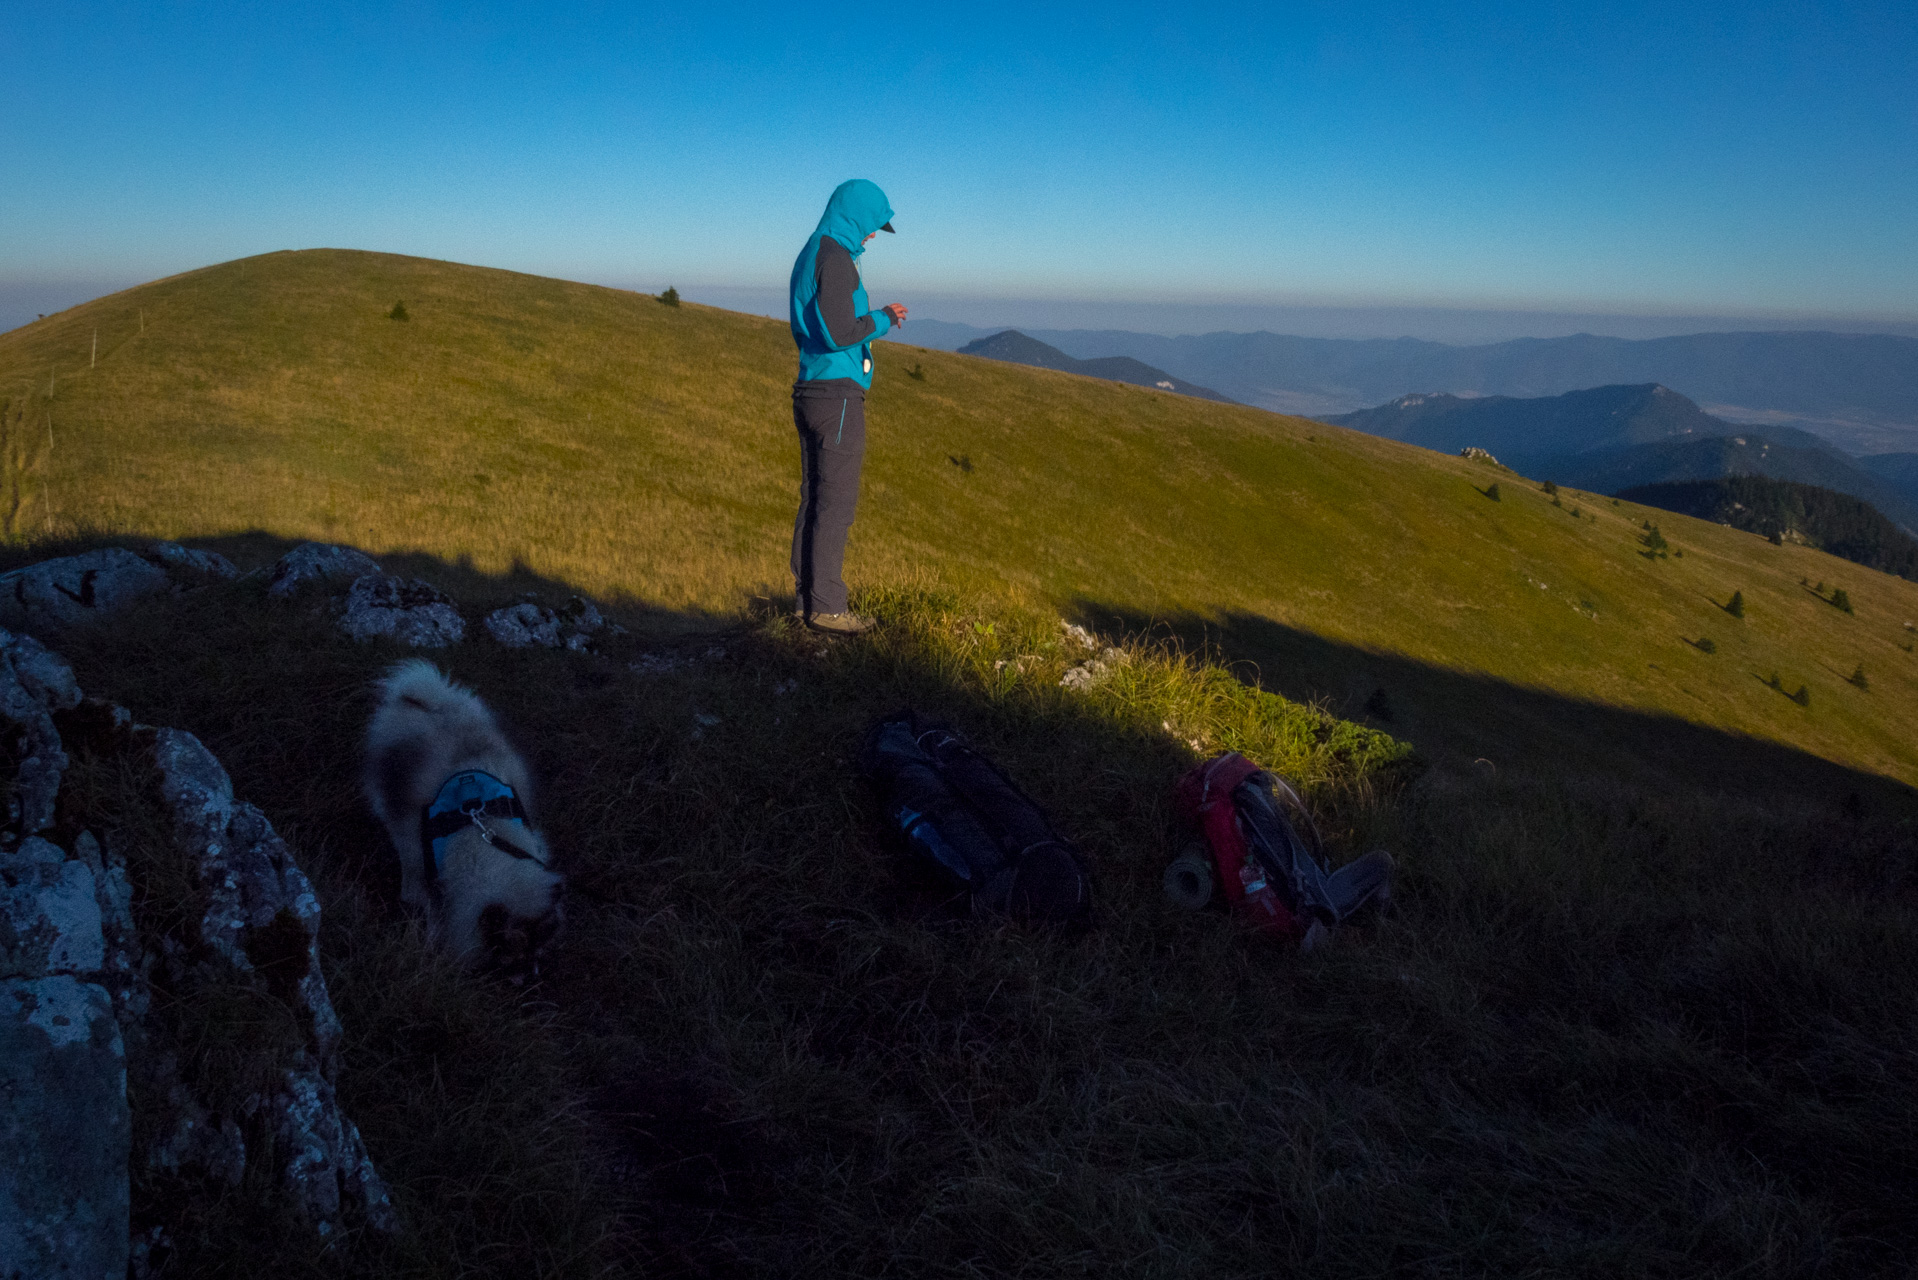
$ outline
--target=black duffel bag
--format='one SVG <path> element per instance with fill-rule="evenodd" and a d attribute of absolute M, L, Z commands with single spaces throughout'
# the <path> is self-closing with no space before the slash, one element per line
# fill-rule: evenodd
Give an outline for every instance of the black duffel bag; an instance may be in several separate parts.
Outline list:
<path fill-rule="evenodd" d="M 870 732 L 861 755 L 861 770 L 877 790 L 889 829 L 903 843 L 907 855 L 969 894 L 974 913 L 1009 916 L 1037 923 L 1082 925 L 1090 921 L 1090 882 L 1084 863 L 1072 845 L 1053 830 L 1043 811 L 996 767 L 947 725 L 926 721 L 908 709 L 881 720 Z"/>

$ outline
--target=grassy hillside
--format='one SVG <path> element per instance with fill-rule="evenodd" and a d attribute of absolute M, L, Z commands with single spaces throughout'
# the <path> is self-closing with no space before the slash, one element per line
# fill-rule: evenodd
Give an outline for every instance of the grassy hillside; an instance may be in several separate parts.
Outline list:
<path fill-rule="evenodd" d="M 160 600 L 112 627 L 54 638 L 87 691 L 201 736 L 293 845 L 324 902 L 323 965 L 346 1030 L 339 1085 L 407 1225 L 400 1237 L 314 1239 L 259 1175 L 228 1189 L 135 1164 L 135 1220 L 168 1228 L 175 1276 L 1899 1275 L 1918 1257 L 1918 828 L 1913 584 L 1687 518 L 1539 488 L 1508 472 L 1297 419 L 959 356 L 885 348 L 851 575 L 884 627 L 858 644 L 821 642 L 782 613 L 796 456 L 786 404 L 790 346 L 779 324 L 607 290 L 381 255 L 317 252 L 256 258 L 153 284 L 0 336 L 5 563 L 120 533 L 202 539 L 255 568 L 306 536 L 354 543 L 451 590 L 471 615 L 522 590 L 616 600 L 638 632 L 603 654 L 513 650 L 476 638 L 438 655 L 516 728 L 542 778 L 546 829 L 571 880 L 568 929 L 541 981 L 520 990 L 451 972 L 398 910 L 395 860 L 355 791 L 369 683 L 398 651 L 348 641 L 310 603 L 271 601 L 257 577 Z M 1096 928 L 1074 937 L 962 919 L 893 864 L 849 760 L 872 718 L 906 703 L 959 723 L 1077 839 L 1095 875 Z M 1157 880 L 1183 839 L 1168 794 L 1181 769 L 1234 746 L 1302 780 L 1340 860 L 1381 845 L 1399 858 L 1399 914 L 1305 958 L 1165 903 Z M 77 746 L 65 814 L 108 814 L 159 920 L 195 918 L 165 897 L 168 847 L 141 832 L 142 785 Z M 214 1076 L 258 1028 L 181 1008 L 183 1074 Z M 1058 615 L 1093 621 L 1120 650 L 1088 692 L 1059 685 L 1086 653 Z"/>
<path fill-rule="evenodd" d="M 1543 751 L 1656 769 L 1720 765 L 1671 748 L 1664 716 L 1773 742 L 1906 782 L 1918 781 L 1918 656 L 1911 653 L 1918 587 L 1731 530 L 1573 493 L 1554 501 L 1515 477 L 1322 424 L 954 355 L 886 346 L 874 396 L 866 487 L 848 561 L 851 582 L 933 584 L 1145 626 L 1163 622 L 1257 664 L 1266 685 L 1355 716 L 1381 687 L 1395 727 L 1429 753 L 1506 760 Z M 782 597 L 797 461 L 789 418 L 790 341 L 780 323 L 594 287 L 386 255 L 314 250 L 229 263 L 101 299 L 0 337 L 7 536 L 20 543 L 91 529 L 195 539 L 257 532 L 417 552 L 487 575 L 519 570 L 657 613 L 663 626 L 736 617 L 753 596 Z M 1857 613 L 1843 615 L 1800 585 L 1801 577 L 1846 586 Z M 1572 722 L 1595 706 L 1624 712 L 1598 743 Z M 1683 555 L 1648 559 L 1638 541 L 1649 518 Z M 1766 685 L 1772 672 L 1811 695 L 1800 707 Z M 1736 590 L 1749 606 L 1741 623 L 1718 608 Z M 1534 709 L 1539 694 L 1564 703 L 1570 720 Z M 1869 693 L 1844 681 L 1862 663 Z"/>

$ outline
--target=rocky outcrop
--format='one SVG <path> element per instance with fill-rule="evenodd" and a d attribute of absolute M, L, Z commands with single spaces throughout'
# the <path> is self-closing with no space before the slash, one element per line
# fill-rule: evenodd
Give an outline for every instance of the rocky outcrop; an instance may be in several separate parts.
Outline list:
<path fill-rule="evenodd" d="M 0 1192 L 0 1275 L 43 1278 L 125 1276 L 129 1245 L 128 1148 L 130 1134 L 123 1043 L 110 998 L 103 987 L 73 974 L 0 981 L 0 1119 L 0 1169 L 5 1173 L 5 1190 Z"/>
<path fill-rule="evenodd" d="M 164 568 L 132 551 L 121 548 L 108 548 L 42 562 L 0 576 L 0 626 L 11 628 L 55 629 L 91 623 L 120 611 L 141 600 L 166 591 L 171 582 Z"/>
<path fill-rule="evenodd" d="M 579 596 L 575 596 L 559 611 L 528 599 L 494 611 L 483 621 L 487 632 L 497 643 L 516 648 L 536 646 L 584 651 L 590 650 L 596 636 L 617 633 L 619 629 L 605 620 L 595 605 Z"/>
<path fill-rule="evenodd" d="M 111 617 L 155 595 L 237 577 L 235 565 L 216 552 L 190 549 L 173 542 L 155 542 L 138 551 L 113 547 L 41 562 L 0 576 L 0 627 L 52 630 L 93 623 Z"/>
<path fill-rule="evenodd" d="M 22 833 L 40 832 L 52 824 L 59 783 L 68 762 L 51 714 L 71 708 L 80 702 L 80 692 L 68 665 L 31 637 L 0 631 L 0 709 L 0 745 L 14 775 L 6 799 L 7 828 Z"/>
<path fill-rule="evenodd" d="M 354 580 L 342 607 L 338 624 L 347 635 L 360 642 L 381 636 L 412 647 L 443 647 L 463 640 L 466 625 L 451 598 L 423 581 L 404 579 L 374 571 Z"/>
<path fill-rule="evenodd" d="M 346 595 L 337 605 L 336 621 L 346 635 L 360 641 L 382 638 L 413 647 L 444 647 L 464 640 L 466 626 L 453 599 L 426 582 L 389 575 L 371 557 L 348 547 L 310 542 L 299 545 L 281 557 L 272 568 L 267 594 L 288 600 L 315 590 L 329 592 L 346 585 Z"/>
<path fill-rule="evenodd" d="M 250 1165 L 266 1160 L 288 1201 L 323 1236 L 351 1222 L 391 1231 L 396 1216 L 355 1125 L 340 1109 L 333 1082 L 342 1030 L 322 977 L 317 944 L 320 908 L 312 887 L 263 813 L 235 797 L 225 769 L 191 733 L 141 726 L 111 704 L 84 701 L 67 664 L 31 639 L 0 631 L 0 731 L 10 745 L 0 776 L 10 786 L 7 828 L 0 836 L 0 1276 L 124 1275 L 129 1261 L 129 1158 L 165 1176 L 238 1186 Z M 278 1032 L 256 1046 L 253 1083 L 241 1092 L 202 1078 L 193 1061 L 194 1016 L 240 990 L 286 1011 Z M 154 783 L 144 801 L 156 821 L 132 832 L 106 827 L 104 844 L 89 827 L 93 817 L 60 792 L 71 749 L 120 760 Z M 134 1141 L 129 1095 L 151 1106 Z M 139 897 L 152 918 L 136 917 L 134 885 L 146 885 Z"/>
<path fill-rule="evenodd" d="M 111 985 L 124 989 L 130 964 L 123 949 L 130 932 L 130 899 L 124 878 L 108 875 L 97 842 L 83 833 L 70 853 L 42 835 L 53 823 L 58 789 L 69 762 L 51 718 L 81 700 L 69 667 L 28 638 L 0 632 L 0 731 L 10 740 L 13 774 L 6 831 L 0 842 L 0 1276 L 97 1277 L 125 1274 L 128 1259 L 130 1114 L 127 1100 L 125 1043 Z"/>
<path fill-rule="evenodd" d="M 150 544 L 146 552 L 147 558 L 161 564 L 176 582 L 191 584 L 233 580 L 239 576 L 236 566 L 224 556 L 217 552 L 187 548 L 177 543 L 163 541 Z"/>
<path fill-rule="evenodd" d="M 340 1112 L 332 1081 L 342 1029 L 322 976 L 318 951 L 319 903 L 287 847 L 258 808 L 235 799 L 225 770 L 192 733 L 127 725 L 118 736 L 157 773 L 160 797 L 199 918 L 158 957 L 162 976 L 176 995 L 193 986 L 247 984 L 263 990 L 292 1011 L 302 1043 L 281 1057 L 274 1085 L 239 1099 L 200 1098 L 176 1076 L 177 1065 L 156 1060 L 155 1090 L 182 1102 L 175 1126 L 149 1154 L 150 1161 L 170 1169 L 195 1167 L 237 1184 L 251 1155 L 245 1137 L 270 1138 L 282 1186 L 294 1204 L 323 1232 L 331 1232 L 346 1211 L 382 1230 L 396 1225 L 386 1192 L 352 1122 Z"/>
<path fill-rule="evenodd" d="M 311 586 L 345 585 L 363 576 L 380 572 L 380 567 L 372 558 L 359 551 L 335 545 L 306 542 L 295 547 L 276 562 L 270 574 L 268 593 L 279 598 L 290 598 Z"/>

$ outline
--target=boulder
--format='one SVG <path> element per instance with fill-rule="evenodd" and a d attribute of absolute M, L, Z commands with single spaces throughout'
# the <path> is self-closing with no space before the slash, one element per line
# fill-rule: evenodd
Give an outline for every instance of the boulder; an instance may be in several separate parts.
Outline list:
<path fill-rule="evenodd" d="M 354 580 L 342 608 L 338 623 L 348 636 L 363 642 L 379 636 L 413 647 L 444 647 L 464 639 L 464 622 L 451 598 L 423 581 L 403 579 L 375 571 Z"/>
<path fill-rule="evenodd" d="M 42 562 L 0 576 L 0 626 L 18 629 L 55 629 L 91 623 L 114 614 L 139 601 L 167 590 L 171 582 L 165 569 L 134 552 L 121 548 L 108 548 Z"/>
<path fill-rule="evenodd" d="M 128 1262 L 130 1118 L 122 1028 L 113 995 L 101 981 L 115 965 L 101 909 L 116 910 L 113 893 L 103 893 L 97 867 L 34 835 L 0 850 L 0 1249 L 0 1276 L 123 1276 Z M 87 852 L 98 856 L 98 844 L 83 836 Z"/>
<path fill-rule="evenodd" d="M 0 982 L 0 1153 L 0 1276 L 100 1279 L 127 1275 L 129 1247 L 129 1178 L 130 1123 L 123 1042 L 110 997 L 103 987 L 67 973 Z"/>
<path fill-rule="evenodd" d="M 379 573 L 379 565 L 370 557 L 354 549 L 335 545 L 307 542 L 295 547 L 276 562 L 271 572 L 268 593 L 279 598 L 290 598 L 310 585 L 343 585 L 369 574 Z"/>
<path fill-rule="evenodd" d="M 174 542 L 160 541 L 149 545 L 146 554 L 148 558 L 157 562 L 175 579 L 185 583 L 195 584 L 216 581 L 229 581 L 239 577 L 237 567 L 223 555 L 212 551 L 191 549 Z"/>
<path fill-rule="evenodd" d="M 202 907 L 192 945 L 182 945 L 159 958 L 175 991 L 195 982 L 250 982 L 290 1007 L 304 1033 L 304 1044 L 283 1064 L 277 1088 L 239 1100 L 198 1098 L 168 1075 L 169 1063 L 159 1059 L 150 1091 L 173 1099 L 174 1123 L 149 1154 L 150 1162 L 164 1168 L 198 1168 L 235 1184 L 252 1154 L 244 1134 L 268 1135 L 282 1188 L 323 1235 L 340 1226 L 343 1209 L 378 1230 L 395 1230 L 398 1219 L 356 1127 L 340 1110 L 332 1081 L 342 1029 L 319 966 L 319 901 L 288 848 L 259 809 L 235 798 L 227 772 L 197 738 L 181 730 L 134 728 L 129 739 L 145 748 L 158 776 L 160 794 L 172 823 L 173 841 Z"/>
<path fill-rule="evenodd" d="M 0 741 L 16 764 L 13 785 L 6 798 L 5 824 L 25 836 L 52 826 L 57 792 L 68 761 L 51 714 L 68 709 L 80 702 L 80 692 L 69 665 L 30 637 L 0 630 Z"/>
<path fill-rule="evenodd" d="M 487 616 L 484 625 L 494 640 L 509 647 L 519 648 L 536 645 L 552 648 L 564 647 L 576 651 L 590 650 L 594 636 L 613 630 L 593 603 L 575 595 L 563 609 L 555 610 L 529 600 L 496 610 Z"/>
<path fill-rule="evenodd" d="M 355 1125 L 341 1110 L 333 1083 L 342 1031 L 320 968 L 318 897 L 262 811 L 236 798 L 224 768 L 193 734 L 138 725 L 119 707 L 83 700 L 67 664 L 30 638 L 0 631 L 0 724 L 15 734 L 14 750 L 0 755 L 15 771 L 7 830 L 0 832 L 0 1276 L 125 1276 L 130 1258 L 128 1161 L 136 1154 L 148 1167 L 234 1186 L 259 1162 L 322 1237 L 350 1224 L 394 1231 L 397 1217 Z M 162 844 L 138 843 L 148 892 L 161 898 L 156 917 L 136 921 L 127 840 L 152 840 L 109 829 L 105 844 L 83 830 L 66 851 L 45 836 L 67 760 L 62 735 L 154 779 Z M 271 1083 L 237 1097 L 183 1069 L 179 1040 L 216 1000 L 243 986 L 284 1005 L 292 1017 L 258 1048 Z M 144 1107 L 136 1148 L 129 1108 L 129 1073 Z M 89 817 L 62 807 L 63 830 Z M 141 1235 L 141 1250 L 166 1233 L 160 1226 Z M 164 1006 L 148 998 L 150 986 L 170 993 Z"/>
<path fill-rule="evenodd" d="M 95 974 L 106 967 L 105 939 L 95 877 L 86 862 L 71 859 L 63 849 L 39 837 L 29 837 L 12 850 L 0 850 L 0 976 L 9 979 L 36 978 L 59 973 Z"/>

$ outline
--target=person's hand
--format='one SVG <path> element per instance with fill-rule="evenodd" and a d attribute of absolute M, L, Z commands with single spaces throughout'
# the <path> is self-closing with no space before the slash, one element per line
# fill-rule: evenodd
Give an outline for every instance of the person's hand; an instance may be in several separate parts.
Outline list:
<path fill-rule="evenodd" d="M 888 315 L 894 327 L 902 326 L 905 321 L 909 309 L 904 305 L 895 303 L 884 306 L 880 309 Z"/>

